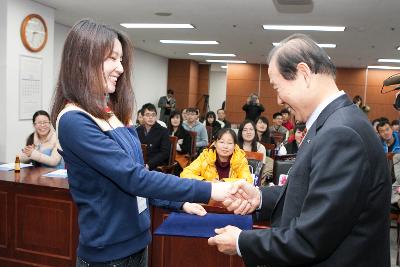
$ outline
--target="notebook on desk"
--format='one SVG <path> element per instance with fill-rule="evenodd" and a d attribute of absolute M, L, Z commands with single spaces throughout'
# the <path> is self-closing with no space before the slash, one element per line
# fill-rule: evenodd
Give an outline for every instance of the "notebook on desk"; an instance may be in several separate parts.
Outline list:
<path fill-rule="evenodd" d="M 245 216 L 230 214 L 222 214 L 208 213 L 204 216 L 200 216 L 189 214 L 172 212 L 164 222 L 155 230 L 154 234 L 158 235 L 173 236 L 208 238 L 216 235 L 215 230 L 217 228 L 221 228 L 230 225 L 235 226 L 243 230 L 251 230 L 253 223 L 251 214 Z"/>

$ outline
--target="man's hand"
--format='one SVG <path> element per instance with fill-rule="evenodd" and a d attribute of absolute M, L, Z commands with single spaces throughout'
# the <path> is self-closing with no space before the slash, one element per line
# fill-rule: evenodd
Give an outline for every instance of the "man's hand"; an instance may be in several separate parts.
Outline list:
<path fill-rule="evenodd" d="M 207 213 L 203 206 L 202 206 L 199 204 L 195 203 L 185 202 L 182 207 L 182 210 L 187 213 L 190 214 L 194 214 L 199 216 L 203 216 Z"/>
<path fill-rule="evenodd" d="M 255 187 L 244 180 L 239 181 L 234 183 L 231 189 L 231 197 L 226 198 L 223 202 L 224 206 L 230 211 L 234 211 L 235 214 L 239 214 L 243 215 L 248 214 L 254 212 L 254 210 L 258 208 L 260 204 L 260 191 Z"/>
<path fill-rule="evenodd" d="M 215 231 L 217 235 L 208 239 L 208 244 L 211 245 L 216 245 L 219 251 L 225 254 L 232 255 L 233 255 L 237 254 L 236 245 L 237 240 L 242 230 L 236 227 L 228 225 L 229 226 L 227 226 L 223 228 L 215 229 Z"/>

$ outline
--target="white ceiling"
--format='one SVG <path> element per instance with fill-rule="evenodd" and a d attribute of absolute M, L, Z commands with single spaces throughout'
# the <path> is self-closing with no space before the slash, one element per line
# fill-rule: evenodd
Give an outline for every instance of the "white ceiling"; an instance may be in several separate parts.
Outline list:
<path fill-rule="evenodd" d="M 56 9 L 55 16 L 56 22 L 66 25 L 71 26 L 81 18 L 90 17 L 97 21 L 112 25 L 128 33 L 133 41 L 135 46 L 149 52 L 170 58 L 193 59 L 202 63 L 207 58 L 196 56 L 188 56 L 188 52 L 234 53 L 238 57 L 230 59 L 246 60 L 250 63 L 265 63 L 267 53 L 272 47 L 272 42 L 278 42 L 292 33 L 288 31 L 263 31 L 262 24 L 326 25 L 347 27 L 346 32 L 303 32 L 308 34 L 316 41 L 320 43 L 337 43 L 336 49 L 325 49 L 338 67 L 365 67 L 369 65 L 378 65 L 377 58 L 395 58 L 400 59 L 400 51 L 395 49 L 400 45 L 400 0 L 196 0 L 85 0 L 35 0 Z M 169 29 L 165 30 L 149 29 L 126 29 L 118 25 L 126 22 L 137 23 L 192 23 L 197 29 Z M 214 40 L 220 41 L 220 45 L 184 45 L 160 44 L 159 39 Z M 156 16 L 154 12 L 171 12 L 172 16 L 166 17 Z M 303 5 L 295 4 L 288 5 L 284 3 L 303 3 Z M 397 65 L 385 63 L 380 65 Z"/>

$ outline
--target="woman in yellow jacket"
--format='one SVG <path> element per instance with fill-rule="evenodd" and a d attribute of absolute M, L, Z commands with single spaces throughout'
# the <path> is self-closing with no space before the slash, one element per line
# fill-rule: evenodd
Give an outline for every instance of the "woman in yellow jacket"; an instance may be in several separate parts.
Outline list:
<path fill-rule="evenodd" d="M 247 161 L 245 152 L 239 148 L 235 132 L 231 129 L 222 128 L 217 135 L 216 140 L 212 146 L 201 153 L 195 161 L 194 161 L 181 172 L 180 177 L 185 178 L 191 178 L 209 181 L 216 181 L 220 180 L 227 181 L 233 181 L 241 179 L 245 179 L 250 183 L 254 182 L 249 170 L 249 166 Z"/>

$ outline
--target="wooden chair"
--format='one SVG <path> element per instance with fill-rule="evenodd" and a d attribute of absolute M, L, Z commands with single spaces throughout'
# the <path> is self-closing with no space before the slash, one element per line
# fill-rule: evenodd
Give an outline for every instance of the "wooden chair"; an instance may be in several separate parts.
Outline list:
<path fill-rule="evenodd" d="M 141 144 L 141 146 L 143 157 L 144 162 L 146 165 L 148 161 L 147 154 L 147 145 L 145 144 Z"/>
<path fill-rule="evenodd" d="M 213 134 L 213 130 L 212 126 L 206 126 L 207 136 L 208 134 L 208 139 L 209 145 L 213 140 L 212 136 Z"/>
<path fill-rule="evenodd" d="M 196 145 L 196 141 L 197 133 L 193 131 L 188 131 L 191 137 L 191 147 L 188 156 L 188 160 L 189 158 L 188 164 L 190 164 L 197 156 Z"/>
<path fill-rule="evenodd" d="M 259 186 L 261 182 L 262 166 L 263 168 L 264 162 L 263 164 L 264 158 L 264 154 L 259 152 L 253 152 L 245 151 L 246 155 L 246 159 L 248 160 L 249 168 L 250 168 L 250 172 L 255 176 L 254 185 Z"/>
<path fill-rule="evenodd" d="M 178 139 L 178 137 L 174 136 L 169 136 L 170 144 L 171 144 L 168 165 L 158 166 L 157 169 L 162 172 L 172 174 L 174 171 L 177 164 L 176 159 L 175 161 L 176 155 L 176 146 Z"/>
<path fill-rule="evenodd" d="M 277 144 L 281 144 L 285 139 L 285 135 L 281 133 L 277 132 L 273 132 L 272 136 L 273 135 L 274 142 Z"/>

